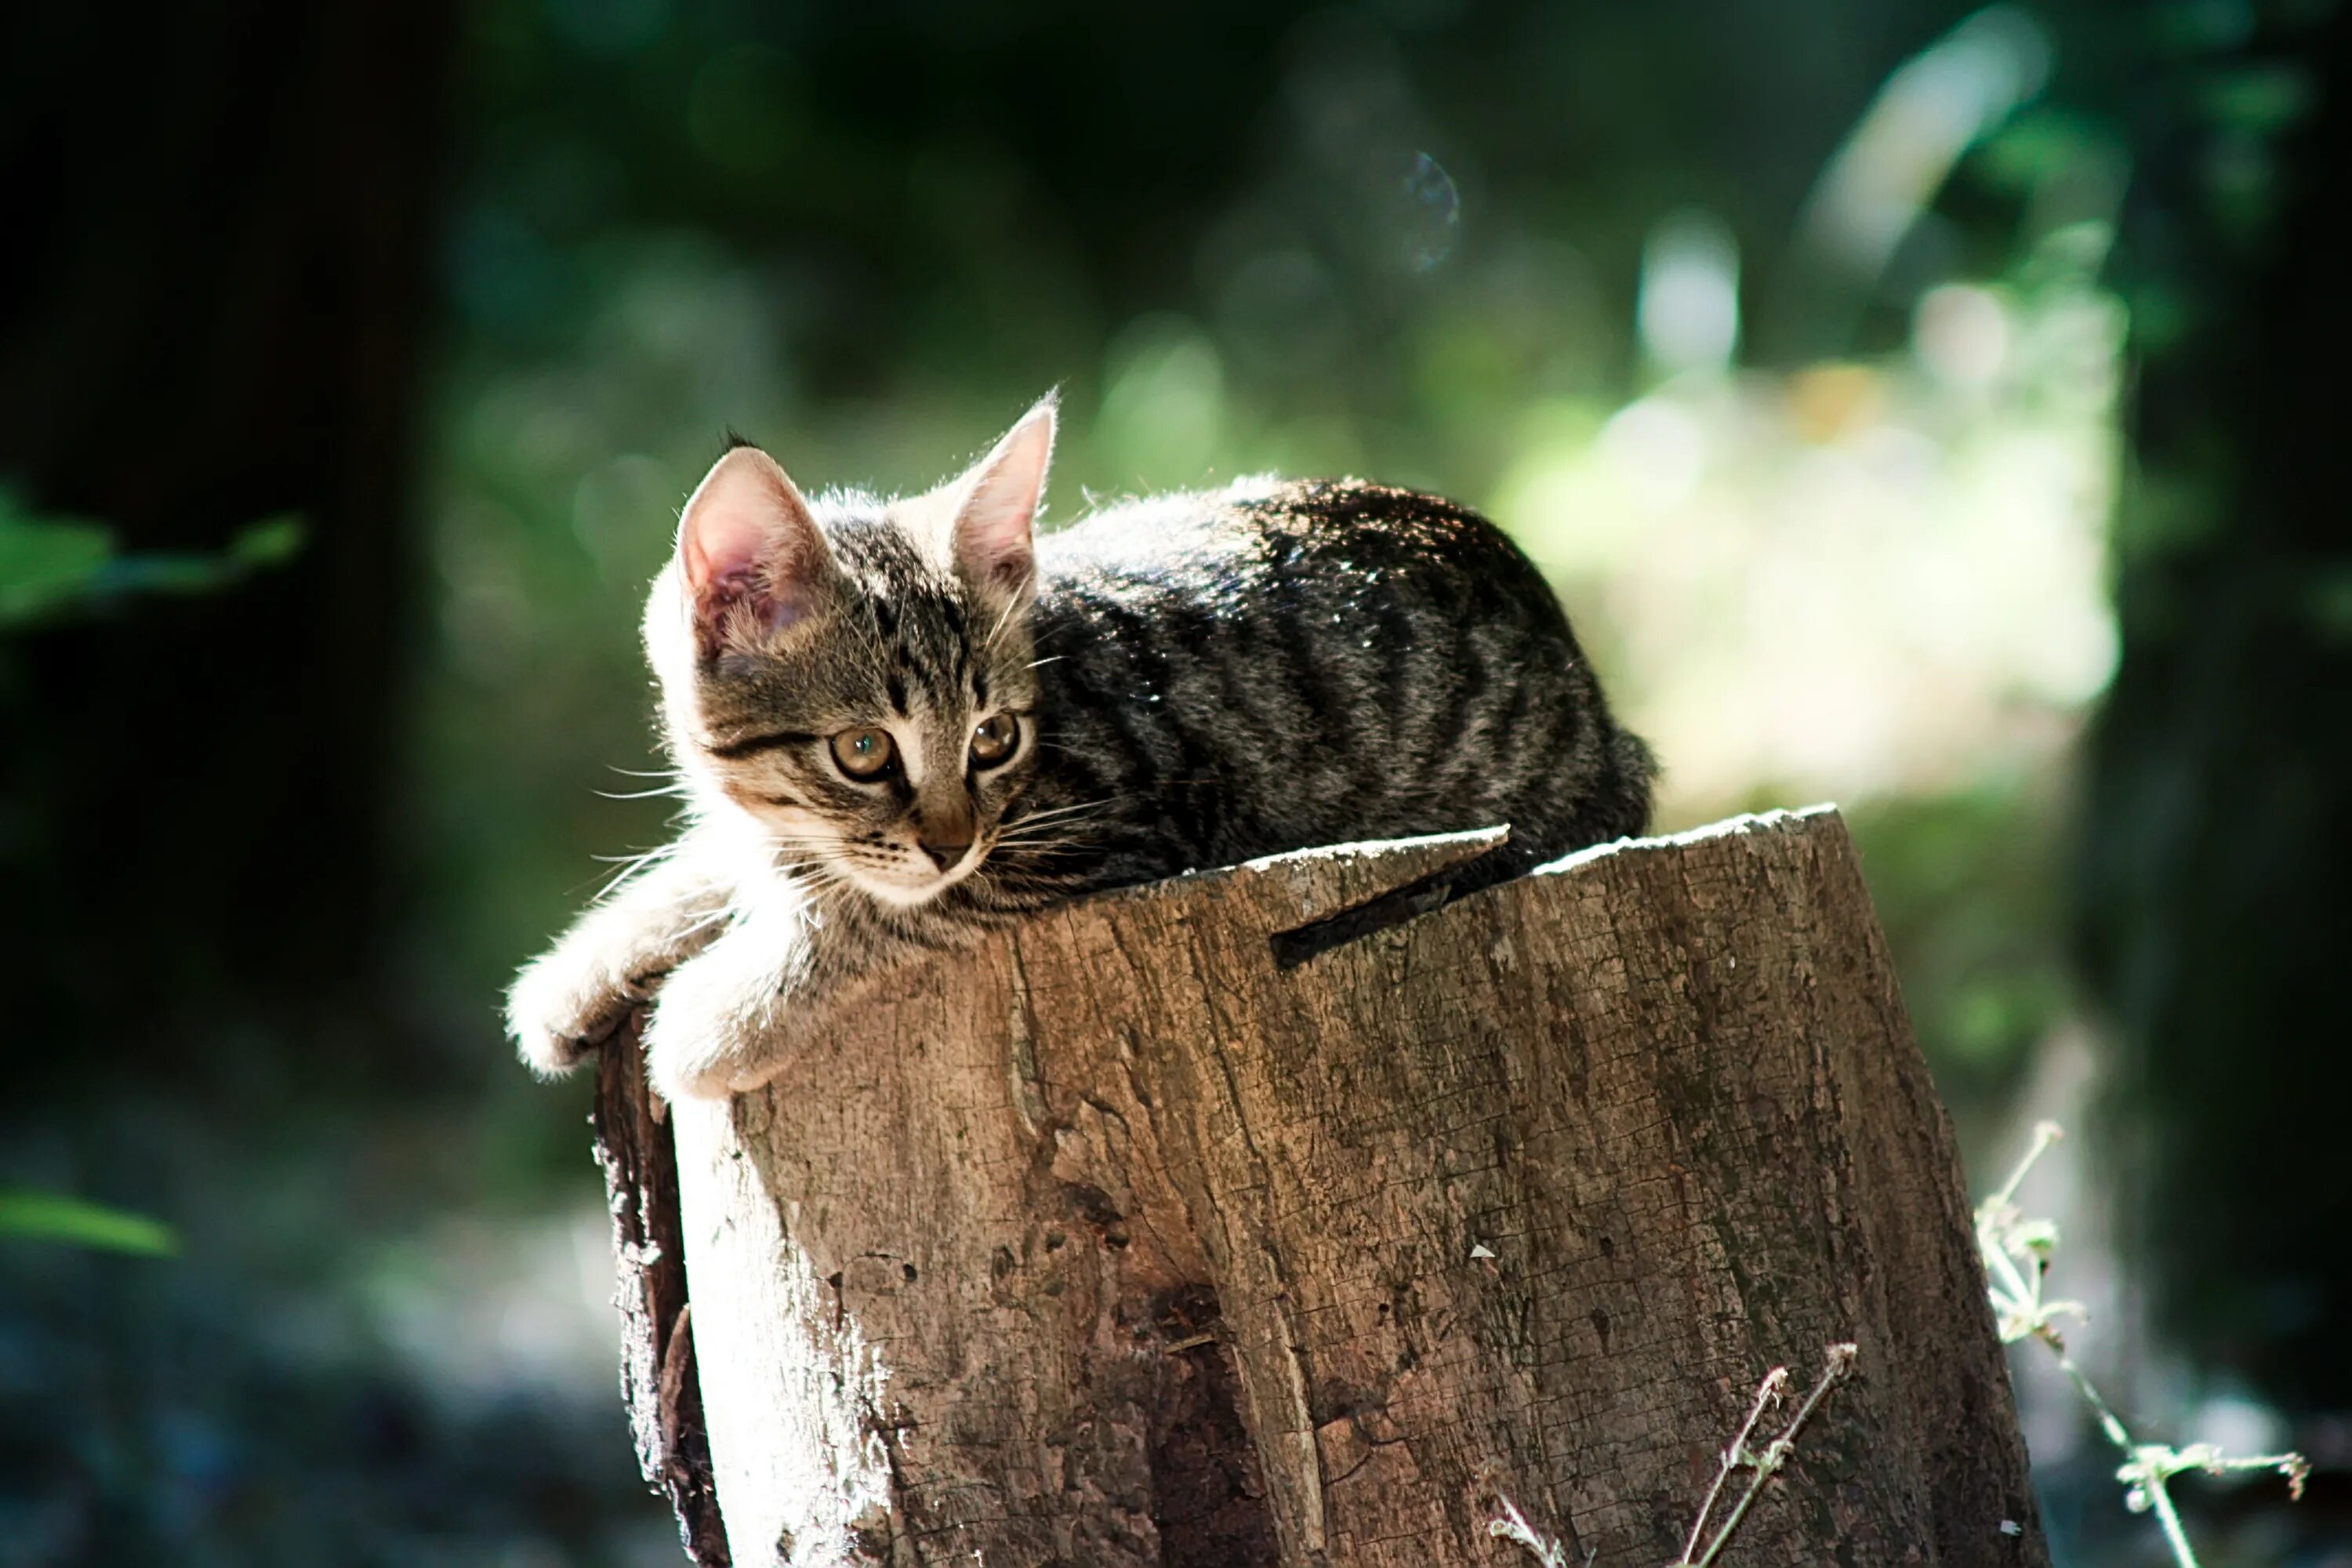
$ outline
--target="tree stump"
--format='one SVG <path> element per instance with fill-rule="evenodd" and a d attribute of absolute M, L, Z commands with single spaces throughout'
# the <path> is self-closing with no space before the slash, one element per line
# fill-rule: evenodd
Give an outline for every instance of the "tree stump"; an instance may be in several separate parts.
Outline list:
<path fill-rule="evenodd" d="M 2047 1563 L 1950 1131 L 1915 1044 L 1844 826 L 1826 808 L 1603 847 L 1463 897 L 1500 832 L 1306 851 L 1077 902 L 917 973 L 757 1093 L 672 1110 L 677 1230 L 661 1230 L 667 1155 L 630 1041 L 607 1053 L 600 1110 L 632 1314 L 626 1384 L 648 1471 L 678 1504 L 690 1554 L 740 1564 L 1245 1565 L 1433 1568 L 1533 1560 L 1486 1529 L 1507 1500 L 1572 1563 L 1672 1563 L 1767 1371 L 1786 1364 L 1801 1394 L 1837 1341 L 1860 1346 L 1720 1560 L 1727 1565 Z"/>

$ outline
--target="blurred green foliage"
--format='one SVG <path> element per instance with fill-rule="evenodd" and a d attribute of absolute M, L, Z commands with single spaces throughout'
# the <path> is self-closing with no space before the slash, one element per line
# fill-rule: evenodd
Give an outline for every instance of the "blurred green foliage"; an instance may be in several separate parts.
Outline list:
<path fill-rule="evenodd" d="M 2067 900 L 2051 868 L 2063 861 L 2063 813 L 2048 779 L 1989 780 L 1967 793 L 1864 804 L 1852 815 L 1852 825 L 1891 949 L 1898 954 L 1906 1001 L 1921 1038 L 1932 1049 L 1939 1085 L 1958 1110 L 1978 1113 L 2001 1104 L 2035 1050 L 2075 1006 L 2076 988 L 2066 963 Z"/>
<path fill-rule="evenodd" d="M 302 523 L 292 515 L 267 520 L 239 531 L 221 554 L 122 553 L 110 529 L 95 521 L 34 515 L 6 488 L 0 488 L 0 633 L 102 607 L 127 595 L 155 593 L 185 594 L 210 592 L 230 585 L 250 573 L 290 560 L 302 545 Z"/>
<path fill-rule="evenodd" d="M 2335 258 L 2342 149 L 2352 137 L 2352 9 L 2276 0 L 2231 6 L 2165 6 L 2142 73 L 2106 75 L 2096 95 L 2142 130 L 2116 285 L 2141 320 L 2131 475 L 2116 515 L 2115 595 L 2126 656 L 2089 735 L 2075 889 L 2079 969 L 2115 1047 L 2110 1125 L 2132 1157 L 2121 1173 L 2126 1231 L 2162 1333 L 2216 1383 L 2242 1383 L 2295 1415 L 2325 1419 L 2352 1405 L 2352 1255 L 2331 1239 L 2352 1232 L 2352 1195 L 2337 1152 L 2352 1086 L 2334 980 L 2343 948 L 2342 886 L 2352 859 L 2352 647 L 2331 612 L 2352 576 L 2352 532 L 2343 525 L 2352 463 L 2330 390 L 2352 352 L 2352 313 Z"/>
<path fill-rule="evenodd" d="M 194 933 L 236 944 L 205 881 L 184 888 L 184 951 L 126 950 L 107 865 L 61 862 L 47 887 L 88 892 L 82 944 L 101 984 L 195 1003 L 203 1031 L 42 1044 L 58 1106 L 0 1115 L 0 1174 L 29 1192 L 81 1192 L 161 1216 L 187 1249 L 170 1270 L 64 1247 L 11 1247 L 0 1307 L 0 1410 L 61 1413 L 0 1424 L 0 1563 L 674 1562 L 665 1521 L 635 1490 L 612 1384 L 601 1218 L 572 1084 L 547 1089 L 512 1067 L 495 1022 L 499 987 L 626 855 L 667 836 L 635 621 L 683 498 L 731 426 L 765 443 L 805 485 L 923 486 L 959 465 L 1048 384 L 1066 394 L 1050 520 L 1102 495 L 1216 481 L 1254 468 L 1375 474 L 1488 507 L 1550 571 L 1627 716 L 1665 749 L 1667 825 L 1831 795 L 1846 805 L 1923 1043 L 1972 1148 L 1996 1137 L 2045 1044 L 2092 1026 L 2067 950 L 2082 727 L 2117 659 L 2111 573 L 2174 551 L 2240 551 L 2231 437 L 2170 441 L 2161 464 L 2123 451 L 2124 331 L 2148 355 L 2228 334 L 2244 283 L 2179 235 L 2259 258 L 2279 209 L 2275 146 L 2318 94 L 2267 8 L 2225 0 L 2120 7 L 1680 0 L 1640 8 L 1401 0 L 1311 9 L 1214 0 L 1174 13 L 1031 0 L 979 7 L 752 7 L 732 0 L 488 0 L 445 15 L 456 111 L 438 184 L 429 308 L 337 342 L 373 376 L 391 331 L 434 344 L 415 413 L 414 534 L 352 545 L 357 501 L 208 473 L 193 493 L 233 518 L 302 506 L 209 553 L 0 495 L 0 705 L 91 651 L 59 632 L 141 628 L 168 659 L 217 619 L 272 616 L 242 648 L 303 664 L 299 711 L 260 711 L 221 772 L 236 792 L 331 714 L 388 761 L 306 763 L 304 800 L 258 858 L 304 858 L 323 818 L 358 818 L 394 879 L 299 911 L 369 983 L 332 996 L 269 995 L 216 1016 Z M 223 46 L 205 80 L 238 101 L 203 165 L 248 205 L 237 137 L 299 135 L 320 101 L 242 119 L 247 69 L 325 96 L 410 58 L 279 55 Z M 388 707 L 342 678 L 363 609 L 401 606 Z M 2296 616 L 2345 647 L 2352 574 L 2294 574 Z M 177 64 L 123 101 L 152 145 L 174 145 Z M 236 361 L 215 405 L 185 398 L 205 447 L 268 377 Z M 273 30 L 190 13 L 205 40 L 336 37 L 333 11 Z M 383 484 L 320 426 L 289 444 L 370 497 Z M 2195 584 L 2138 595 L 2126 631 L 2195 622 Z M 308 341 L 293 267 L 234 294 L 295 300 L 274 330 Z M 52 826 L 0 799 L 0 850 L 47 847 Z M 183 301 L 205 343 L 271 339 Z M 194 758 L 136 754 L 173 791 Z M 302 251 L 320 289 L 358 260 Z M 201 599 L 278 563 L 313 572 Z M 65 407 L 46 368 L 16 407 Z M 2165 807 L 2178 775 L 2124 763 Z M 265 222 L 239 257 L 276 256 L 286 237 Z M 2102 1514 L 2067 1531 L 2090 1561 Z"/>
<path fill-rule="evenodd" d="M 170 1257 L 179 1250 L 178 1240 L 171 1228 L 151 1218 L 60 1194 L 0 1189 L 0 1243 L 26 1239 L 58 1242 L 107 1251 L 152 1257 Z"/>

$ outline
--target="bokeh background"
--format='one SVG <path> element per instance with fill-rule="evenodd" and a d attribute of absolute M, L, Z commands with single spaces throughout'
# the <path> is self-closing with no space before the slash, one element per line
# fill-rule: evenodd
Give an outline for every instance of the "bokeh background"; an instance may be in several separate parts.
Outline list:
<path fill-rule="evenodd" d="M 2143 1434 L 2306 1449 L 2321 1469 L 2297 1508 L 2271 1485 L 2180 1487 L 2210 1563 L 2352 1563 L 2351 1040 L 2336 1001 L 2352 858 L 2352 488 L 2340 383 L 2352 361 L 2337 219 L 2349 81 L 2342 6 L 2314 0 L 1995 6 L 1860 0 L 1085 6 L 1055 0 L 818 6 L 736 0 L 200 0 L 180 7 L 11 7 L 0 52 L 0 938 L 9 1001 L 0 1105 L 0 1564 L 656 1564 L 678 1561 L 670 1522 L 635 1479 L 614 1383 L 606 1239 L 578 1084 L 532 1085 L 499 1038 L 497 993 L 623 855 L 664 837 L 635 618 L 683 498 L 730 425 L 765 442 L 805 484 L 929 485 L 1058 384 L 1066 418 L 1049 508 L 1258 470 L 1358 473 L 1444 490 L 1490 510 L 1551 574 L 1621 705 L 1666 760 L 1662 826 L 1829 797 L 1850 812 L 1916 1023 L 1984 1192 L 2044 1115 L 2074 1132 L 2025 1192 L 2063 1231 L 2054 1289 L 2095 1309 L 2073 1342 Z M 2063 1563 L 2160 1561 L 2077 1402 L 2021 1355 L 2029 1436 Z"/>

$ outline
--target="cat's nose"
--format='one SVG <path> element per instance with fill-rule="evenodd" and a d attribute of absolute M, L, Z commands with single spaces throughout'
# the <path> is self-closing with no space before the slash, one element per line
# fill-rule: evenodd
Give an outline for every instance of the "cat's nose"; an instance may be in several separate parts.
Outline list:
<path fill-rule="evenodd" d="M 971 848 L 971 839 L 968 831 L 961 837 L 950 839 L 926 833 L 919 837 L 918 842 L 921 849 L 939 869 L 944 872 L 961 861 Z"/>

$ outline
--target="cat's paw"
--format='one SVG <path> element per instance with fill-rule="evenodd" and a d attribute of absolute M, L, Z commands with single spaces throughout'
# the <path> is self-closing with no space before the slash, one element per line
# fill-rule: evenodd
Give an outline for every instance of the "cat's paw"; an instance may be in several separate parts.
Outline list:
<path fill-rule="evenodd" d="M 671 1104 L 695 1100 L 724 1100 L 739 1091 L 735 1074 L 726 1062 L 691 1059 L 677 1052 L 663 1058 L 647 1058 L 648 1079 L 656 1092 Z M 744 1083 L 741 1088 L 755 1087 L 757 1079 Z"/>
<path fill-rule="evenodd" d="M 583 963 L 560 948 L 530 964 L 521 973 L 509 994 L 506 1022 L 521 1060 L 541 1077 L 552 1078 L 570 1071 L 614 1035 L 633 1009 L 650 994 L 650 977 L 620 973 L 604 965 Z"/>
<path fill-rule="evenodd" d="M 667 982 L 644 1034 L 647 1075 L 654 1089 L 667 1100 L 719 1099 L 759 1084 L 773 1074 L 761 1066 L 772 1060 L 766 1039 L 777 1000 L 775 981 L 771 974 L 737 973 L 724 959 L 729 955 L 716 951 L 678 969 Z"/>

